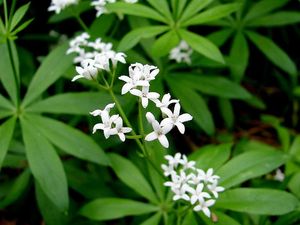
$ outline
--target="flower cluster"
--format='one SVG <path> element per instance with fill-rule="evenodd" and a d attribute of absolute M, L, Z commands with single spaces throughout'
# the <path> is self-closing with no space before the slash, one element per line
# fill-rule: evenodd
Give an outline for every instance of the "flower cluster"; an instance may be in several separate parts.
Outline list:
<path fill-rule="evenodd" d="M 48 7 L 48 11 L 55 11 L 56 14 L 58 14 L 65 8 L 71 5 L 79 4 L 78 3 L 79 0 L 52 0 L 50 6 Z"/>
<path fill-rule="evenodd" d="M 211 168 L 206 172 L 201 169 L 195 168 L 195 161 L 189 161 L 185 155 L 181 155 L 180 153 L 176 153 L 174 157 L 170 155 L 164 156 L 168 161 L 167 165 L 163 164 L 162 167 L 165 176 L 171 178 L 171 180 L 164 183 L 165 186 L 170 187 L 173 193 L 174 193 L 173 200 L 176 201 L 181 199 L 190 202 L 193 206 L 194 211 L 202 211 L 209 218 L 211 214 L 209 207 L 214 205 L 219 195 L 218 193 L 226 190 L 222 187 L 218 186 L 218 182 L 219 176 L 213 174 L 213 169 Z"/>
<path fill-rule="evenodd" d="M 144 108 L 147 108 L 149 101 L 154 102 L 157 107 L 160 108 L 161 112 L 165 118 L 160 122 L 157 121 L 154 116 L 151 112 L 147 112 L 146 115 L 147 120 L 152 126 L 153 132 L 149 133 L 145 138 L 146 141 L 152 141 L 158 139 L 161 144 L 166 148 L 168 148 L 169 144 L 166 134 L 168 133 L 176 126 L 182 134 L 186 131 L 183 123 L 192 120 L 192 116 L 187 113 L 180 115 L 180 108 L 179 100 L 171 100 L 170 94 L 165 94 L 162 98 L 162 100 L 159 100 L 160 95 L 155 92 L 150 92 L 150 82 L 155 79 L 160 70 L 156 67 L 151 65 L 143 65 L 139 63 L 136 63 L 129 66 L 129 75 L 127 76 L 123 75 L 118 78 L 126 83 L 122 87 L 121 93 L 123 94 L 130 93 L 140 98 L 141 99 L 141 103 Z M 174 108 L 173 112 L 169 107 L 174 104 Z"/>
<path fill-rule="evenodd" d="M 115 68 L 117 62 L 126 63 L 125 59 L 126 55 L 120 52 L 118 53 L 112 50 L 112 44 L 108 43 L 102 42 L 101 38 L 98 38 L 94 41 L 89 41 L 90 37 L 87 33 L 83 33 L 70 41 L 70 46 L 66 54 L 75 53 L 78 55 L 74 58 L 74 63 L 78 63 L 81 65 L 76 67 L 77 75 L 71 80 L 74 81 L 80 78 L 85 78 L 91 80 L 96 78 L 100 70 L 110 71 L 110 61 Z"/>
<path fill-rule="evenodd" d="M 173 48 L 170 52 L 169 57 L 169 59 L 174 60 L 178 63 L 184 62 L 188 64 L 191 64 L 191 56 L 193 52 L 193 51 L 190 47 L 186 42 L 182 40 L 177 47 Z"/>
<path fill-rule="evenodd" d="M 102 123 L 98 123 L 94 125 L 93 129 L 93 133 L 94 133 L 98 130 L 103 130 L 104 135 L 107 140 L 111 135 L 118 135 L 121 141 L 125 142 L 125 133 L 128 133 L 132 131 L 132 129 L 128 127 L 123 127 L 123 122 L 122 118 L 118 115 L 114 115 L 110 116 L 109 114 L 111 109 L 113 108 L 115 104 L 111 103 L 106 106 L 103 110 L 99 110 L 99 109 L 92 112 L 90 114 L 94 116 L 100 116 Z"/>
<path fill-rule="evenodd" d="M 114 3 L 117 1 L 115 0 L 96 0 L 92 1 L 91 5 L 95 8 L 97 12 L 96 15 L 98 17 L 108 12 L 106 8 L 106 4 L 110 3 Z M 135 3 L 139 0 L 125 0 L 126 3 Z"/>

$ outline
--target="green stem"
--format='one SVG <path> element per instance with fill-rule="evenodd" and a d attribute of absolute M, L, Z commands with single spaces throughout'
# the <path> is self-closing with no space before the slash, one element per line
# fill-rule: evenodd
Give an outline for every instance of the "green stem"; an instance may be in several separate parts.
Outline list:
<path fill-rule="evenodd" d="M 7 32 L 8 30 L 8 17 L 7 4 L 6 0 L 3 1 L 4 8 L 4 12 L 5 22 L 5 26 Z"/>
<path fill-rule="evenodd" d="M 76 14 L 75 16 L 78 22 L 83 29 L 88 33 L 89 33 L 89 29 L 82 19 L 81 19 L 80 15 Z"/>
<path fill-rule="evenodd" d="M 113 68 L 113 72 L 111 74 L 111 81 L 110 88 L 112 88 L 114 84 L 115 76 L 116 72 L 116 68 Z"/>
<path fill-rule="evenodd" d="M 12 4 L 11 5 L 9 16 L 9 17 L 10 22 L 13 16 L 13 12 L 14 14 L 16 4 L 16 0 L 13 0 Z M 10 25 L 11 25 L 10 23 L 8 28 L 10 31 Z"/>
<path fill-rule="evenodd" d="M 140 139 L 144 137 L 141 135 L 126 135 L 126 138 L 129 139 Z"/>

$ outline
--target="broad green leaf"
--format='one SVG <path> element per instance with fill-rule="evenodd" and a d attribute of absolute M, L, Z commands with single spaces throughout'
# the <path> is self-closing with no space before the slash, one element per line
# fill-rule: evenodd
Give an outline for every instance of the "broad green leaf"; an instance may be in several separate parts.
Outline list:
<path fill-rule="evenodd" d="M 210 75 L 211 76 L 206 76 L 199 74 L 195 74 L 191 73 L 185 74 L 181 73 L 179 74 L 174 74 L 172 77 L 175 81 L 183 86 L 187 86 L 192 89 L 199 91 L 206 94 L 224 98 L 239 99 L 247 99 L 251 97 L 250 93 L 243 88 L 238 84 L 231 81 L 223 77 Z"/>
<path fill-rule="evenodd" d="M 21 198 L 23 194 L 24 194 L 28 187 L 30 182 L 30 179 L 31 175 L 28 169 L 26 169 L 16 178 L 13 184 L 8 193 L 3 200 L 0 201 L 0 209 L 6 208 L 8 206 L 12 204 L 20 198 Z"/>
<path fill-rule="evenodd" d="M 112 168 L 120 180 L 127 185 L 137 192 L 139 194 L 147 199 L 152 202 L 157 203 L 157 198 L 148 182 L 142 174 L 134 164 L 130 161 L 116 154 L 110 154 L 109 156 Z"/>
<path fill-rule="evenodd" d="M 140 224 L 143 225 L 159 225 L 160 221 L 162 216 L 161 213 L 157 213 L 153 215 L 153 216 L 146 220 L 142 223 Z"/>
<path fill-rule="evenodd" d="M 211 41 L 204 37 L 193 33 L 186 30 L 181 29 L 180 28 L 179 33 L 182 39 L 186 41 L 191 47 L 192 48 L 199 53 L 207 57 L 208 58 L 221 63 L 224 63 L 224 60 L 222 55 L 218 48 L 214 45 Z"/>
<path fill-rule="evenodd" d="M 101 221 L 110 220 L 120 218 L 127 216 L 134 216 L 154 212 L 159 210 L 159 207 L 153 205 L 140 202 L 126 199 L 116 198 L 99 198 L 83 206 L 80 210 L 80 214 L 90 219 Z"/>
<path fill-rule="evenodd" d="M 270 15 L 265 15 L 267 16 L 262 17 L 252 20 L 248 23 L 247 22 L 247 26 L 262 27 L 284 26 L 291 24 L 298 23 L 300 22 L 300 13 L 295 11 L 296 12 L 290 11 L 279 11 L 281 12 L 274 13 Z"/>
<path fill-rule="evenodd" d="M 208 39 L 213 42 L 216 46 L 220 47 L 221 46 L 228 40 L 232 33 L 232 29 L 223 29 L 210 33 L 207 37 Z"/>
<path fill-rule="evenodd" d="M 191 210 L 189 210 L 189 211 L 183 220 L 182 225 L 198 225 L 198 223 L 196 219 L 193 211 Z"/>
<path fill-rule="evenodd" d="M 289 190 L 299 198 L 300 198 L 300 188 L 299 190 L 300 184 L 300 172 L 298 172 L 294 174 L 293 175 L 289 181 L 288 186 Z"/>
<path fill-rule="evenodd" d="M 12 100 L 12 101 L 16 106 L 18 96 L 17 95 L 17 89 L 14 72 L 12 62 L 11 63 L 9 52 L 7 43 L 5 44 L 0 44 L 0 69 L 1 67 L 0 74 L 0 79 L 3 85 L 5 90 L 6 90 Z"/>
<path fill-rule="evenodd" d="M 190 2 L 184 10 L 181 17 L 180 16 L 179 22 L 185 21 L 186 20 L 190 18 L 196 14 L 201 10 L 211 3 L 214 0 L 191 0 Z"/>
<path fill-rule="evenodd" d="M 30 5 L 30 2 L 26 4 L 17 9 L 18 10 L 14 13 L 10 26 L 10 31 L 11 31 L 15 28 L 25 15 L 25 14 L 28 10 Z"/>
<path fill-rule="evenodd" d="M 232 145 L 232 143 L 225 143 L 227 144 L 213 145 L 207 145 L 195 151 L 195 152 L 190 155 L 189 159 L 195 161 L 196 163 L 196 167 L 205 170 L 212 168 L 216 170 L 228 160 L 230 156 Z"/>
<path fill-rule="evenodd" d="M 116 15 L 114 14 L 104 14 L 94 19 L 94 20 L 89 29 L 92 37 L 102 37 L 106 35 L 111 30 L 115 23 L 116 17 Z M 99 29 L 100 28 L 102 29 Z"/>
<path fill-rule="evenodd" d="M 147 26 L 145 27 L 141 27 L 133 30 L 128 33 L 123 37 L 118 46 L 118 50 L 121 51 L 126 51 L 134 47 L 140 40 L 144 38 L 148 38 L 153 37 L 168 30 L 168 27 L 166 26 Z"/>
<path fill-rule="evenodd" d="M 224 4 L 216 6 L 205 11 L 196 15 L 193 17 L 181 23 L 182 26 L 188 26 L 202 24 L 217 20 L 227 16 L 239 9 L 241 6 L 241 4 L 235 3 L 232 3 L 228 4 Z"/>
<path fill-rule="evenodd" d="M 78 130 L 74 128 L 56 120 L 45 117 L 40 116 L 30 115 L 30 122 L 36 124 L 39 130 L 44 136 L 48 138 L 48 140 L 69 154 L 84 160 L 86 160 L 102 165 L 108 165 L 109 163 L 108 159 L 103 150 L 99 146 L 92 138 Z"/>
<path fill-rule="evenodd" d="M 107 4 L 106 9 L 107 7 L 108 11 L 118 13 L 122 13 L 130 15 L 148 18 L 159 21 L 165 23 L 169 22 L 160 14 L 151 8 L 138 3 L 134 4 L 130 4 L 122 2 L 117 2 L 113 4 Z"/>
<path fill-rule="evenodd" d="M 273 222 L 272 225 L 295 225 L 298 221 L 299 223 L 300 216 L 300 212 L 299 208 L 294 211 L 285 215 L 279 217 L 276 221 L 277 222 Z"/>
<path fill-rule="evenodd" d="M 63 167 L 62 163 L 55 150 L 53 147 L 37 128 L 36 128 L 34 123 L 30 122 L 31 121 L 23 117 L 21 119 L 21 125 L 24 143 L 25 143 L 26 151 L 27 158 L 29 163 L 30 169 L 34 177 L 41 187 L 44 192 L 47 196 L 57 207 L 60 211 L 65 212 L 68 210 L 69 201 L 68 194 L 68 190 L 66 176 Z"/>
<path fill-rule="evenodd" d="M 230 52 L 230 53 L 228 61 L 227 61 L 230 67 L 231 75 L 234 79 L 235 81 L 240 82 L 242 79 L 245 73 L 246 69 L 248 65 L 249 57 L 249 48 L 245 37 L 243 33 L 239 32 L 238 32 L 234 38 Z"/>
<path fill-rule="evenodd" d="M 219 211 L 215 211 L 213 212 L 216 216 L 217 220 L 216 222 L 213 222 L 210 218 L 206 217 L 203 213 L 199 213 L 201 217 L 204 221 L 206 225 L 237 225 L 241 225 L 241 224 L 231 217 L 227 215 L 226 214 Z"/>
<path fill-rule="evenodd" d="M 299 201 L 291 194 L 283 191 L 271 189 L 238 188 L 231 190 L 226 190 L 221 194 L 219 198 L 216 202 L 216 207 L 235 211 L 239 212 L 243 212 L 251 214 L 266 215 L 282 215 L 290 212 L 294 210 L 299 205 Z"/>
<path fill-rule="evenodd" d="M 11 109 L 11 110 L 15 108 L 14 107 L 12 103 L 0 94 L 0 108 Z"/>
<path fill-rule="evenodd" d="M 153 7 L 163 15 L 167 19 L 169 23 L 174 20 L 173 19 L 173 18 L 169 8 L 168 1 L 156 0 L 147 0 L 152 6 Z"/>
<path fill-rule="evenodd" d="M 16 118 L 14 117 L 4 122 L 0 127 L 0 165 L 0 172 L 1 170 L 2 164 L 5 157 L 7 153 L 11 140 L 12 139 L 15 126 Z"/>
<path fill-rule="evenodd" d="M 270 0 L 262 0 L 264 1 L 260 1 L 252 6 L 248 13 L 246 14 L 245 21 L 248 21 L 252 19 L 257 18 L 261 16 L 265 15 L 270 12 L 274 10 L 283 6 L 289 2 L 289 0 L 276 0 L 278 1 Z"/>
<path fill-rule="evenodd" d="M 219 110 L 220 108 L 220 113 L 222 117 L 227 128 L 232 129 L 234 125 L 235 116 L 234 113 L 232 104 L 230 100 L 222 98 L 219 98 L 218 100 Z"/>
<path fill-rule="evenodd" d="M 154 43 L 152 47 L 152 52 L 154 56 L 163 56 L 169 54 L 169 53 L 179 42 L 180 41 L 178 36 L 176 32 L 172 30 L 160 36 Z"/>
<path fill-rule="evenodd" d="M 277 66 L 288 73 L 292 76 L 296 76 L 297 72 L 297 69 L 295 64 L 289 56 L 278 46 L 270 39 L 263 36 L 257 33 L 248 31 L 247 34 L 248 36 L 251 40 L 266 57 Z"/>
<path fill-rule="evenodd" d="M 172 10 L 176 12 L 176 18 L 176 19 L 181 17 L 183 11 L 186 5 L 187 1 L 188 0 L 177 0 L 177 5 L 175 6 L 177 6 L 176 11 L 174 9 Z"/>
<path fill-rule="evenodd" d="M 294 140 L 289 150 L 289 154 L 291 155 L 293 159 L 298 160 L 300 163 L 300 135 L 297 135 Z"/>
<path fill-rule="evenodd" d="M 69 55 L 66 55 L 66 51 L 68 47 L 68 43 L 65 43 L 54 50 L 50 53 L 42 63 L 35 75 L 28 88 L 28 90 L 22 104 L 24 108 L 31 103 L 44 91 L 60 77 L 72 64 L 72 60 L 73 56 Z"/>
<path fill-rule="evenodd" d="M 25 112 L 46 113 L 68 114 L 79 115 L 88 115 L 89 113 L 97 108 L 102 108 L 106 105 L 112 101 L 110 95 L 106 93 L 84 92 L 79 93 L 68 93 L 56 95 L 34 103 L 27 107 Z"/>
<path fill-rule="evenodd" d="M 220 185 L 228 188 L 234 186 L 243 182 L 249 179 L 257 177 L 272 171 L 287 161 L 288 156 L 278 151 L 266 150 L 261 149 L 257 149 L 252 151 L 241 154 L 235 157 L 219 169 L 217 173 L 220 177 Z"/>
<path fill-rule="evenodd" d="M 215 128 L 211 112 L 210 112 L 206 103 L 202 97 L 202 96 L 188 86 L 183 85 L 176 80 L 174 79 L 170 76 L 167 77 L 167 82 L 170 89 L 175 96 L 175 97 L 179 99 L 182 106 L 184 110 L 193 116 L 193 120 L 208 134 L 211 135 L 215 132 Z"/>
<path fill-rule="evenodd" d="M 35 193 L 38 206 L 43 217 L 47 225 L 63 225 L 68 224 L 67 221 L 66 215 L 57 209 L 57 207 L 51 202 L 38 183 L 39 182 L 35 182 Z"/>

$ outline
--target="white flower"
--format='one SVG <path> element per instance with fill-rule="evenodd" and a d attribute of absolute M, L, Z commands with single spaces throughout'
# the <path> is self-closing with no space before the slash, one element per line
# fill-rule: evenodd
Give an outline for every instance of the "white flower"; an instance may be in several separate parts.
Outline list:
<path fill-rule="evenodd" d="M 186 193 L 189 186 L 187 184 L 183 184 L 180 188 L 173 188 L 172 191 L 176 194 L 173 196 L 173 200 L 176 201 L 180 199 L 182 199 L 188 201 L 190 200 L 189 194 L 188 196 L 187 193 Z"/>
<path fill-rule="evenodd" d="M 168 177 L 169 176 L 177 172 L 174 171 L 174 169 L 172 165 L 168 165 L 162 164 L 161 167 L 162 168 L 164 172 L 164 176 Z"/>
<path fill-rule="evenodd" d="M 181 134 L 182 132 L 182 135 L 185 131 L 185 126 L 182 124 L 185 122 L 192 120 L 193 117 L 190 114 L 186 113 L 180 115 L 180 104 L 178 103 L 176 103 L 174 108 L 174 112 L 172 113 L 171 109 L 165 108 L 162 109 L 164 113 L 169 117 L 167 118 L 165 118 L 162 122 L 162 124 L 172 124 L 172 125 L 177 127 Z"/>
<path fill-rule="evenodd" d="M 67 54 L 69 54 L 73 52 L 79 53 L 79 52 L 84 49 L 81 48 L 88 45 L 88 41 L 87 41 L 90 37 L 91 36 L 87 33 L 85 32 L 83 33 L 82 34 L 77 36 L 69 42 L 69 46 L 70 46 L 68 50 L 67 49 Z"/>
<path fill-rule="evenodd" d="M 129 72 L 130 72 L 136 75 L 135 76 L 139 77 L 139 80 L 144 80 L 149 81 L 154 80 L 156 76 L 159 72 L 159 70 L 156 66 L 150 65 L 144 65 L 140 63 L 134 63 L 136 64 L 131 64 L 131 66 L 129 68 Z"/>
<path fill-rule="evenodd" d="M 78 0 L 52 0 L 50 6 L 48 7 L 48 11 L 55 11 L 56 14 L 59 14 L 61 11 L 62 10 L 67 7 L 71 5 L 74 5 L 78 3 Z"/>
<path fill-rule="evenodd" d="M 196 163 L 195 161 L 188 161 L 187 157 L 184 155 L 182 155 L 182 159 L 181 159 L 180 163 L 183 167 L 184 170 L 189 169 L 195 169 L 195 167 L 194 167 Z"/>
<path fill-rule="evenodd" d="M 138 2 L 138 0 L 125 0 L 126 3 L 130 3 L 131 4 Z"/>
<path fill-rule="evenodd" d="M 276 173 L 274 176 L 274 180 L 276 180 L 282 182 L 283 182 L 284 178 L 285 180 L 285 175 L 279 168 L 278 170 L 277 168 Z"/>
<path fill-rule="evenodd" d="M 169 56 L 169 59 L 173 59 L 174 60 L 178 63 L 184 62 L 188 64 L 192 63 L 190 58 L 193 51 L 188 45 L 185 41 L 181 41 L 178 46 L 172 49 Z"/>
<path fill-rule="evenodd" d="M 91 5 L 94 6 L 97 12 L 96 16 L 98 17 L 103 14 L 108 12 L 107 11 L 107 10 L 105 6 L 108 3 L 114 3 L 117 1 L 115 0 L 96 0 L 92 1 Z"/>
<path fill-rule="evenodd" d="M 217 182 L 213 182 L 215 183 L 209 184 L 207 186 L 208 190 L 212 192 L 211 193 L 215 196 L 213 197 L 218 198 L 219 194 L 218 196 L 218 192 L 222 192 L 226 189 L 224 187 L 218 186 L 217 187 L 218 183 Z"/>
<path fill-rule="evenodd" d="M 165 94 L 162 99 L 163 100 L 155 102 L 157 107 L 158 107 L 163 111 L 166 107 L 167 109 L 169 105 L 173 103 L 177 103 L 180 101 L 178 100 L 171 100 L 171 96 L 168 92 L 168 94 Z"/>
<path fill-rule="evenodd" d="M 82 67 L 78 66 L 76 68 L 77 73 L 78 71 L 78 75 L 75 76 L 72 80 L 72 82 L 78 80 L 76 79 L 84 78 L 90 80 L 95 80 L 98 74 L 98 69 L 99 67 L 97 66 L 95 61 L 91 59 L 84 59 L 86 60 L 82 61 Z"/>
<path fill-rule="evenodd" d="M 213 169 L 212 168 L 208 169 L 209 170 L 205 173 L 206 172 L 200 169 L 197 169 L 198 174 L 199 178 L 203 180 L 204 182 L 208 183 L 212 183 L 212 184 L 216 182 L 217 179 L 218 181 L 219 177 L 220 176 L 214 175 L 213 174 Z"/>
<path fill-rule="evenodd" d="M 91 115 L 96 116 L 101 116 L 102 113 L 107 113 L 108 115 L 110 111 L 115 105 L 115 103 L 109 103 L 111 104 L 107 104 L 103 110 L 95 110 L 92 112 L 90 112 Z"/>
<path fill-rule="evenodd" d="M 125 140 L 125 135 L 123 134 L 128 133 L 132 131 L 132 128 L 127 127 L 123 127 L 123 121 L 121 117 L 117 118 L 114 122 L 115 124 L 115 128 L 117 132 L 117 134 L 122 142 L 126 141 Z"/>
<path fill-rule="evenodd" d="M 173 168 L 176 168 L 177 167 L 180 162 L 181 164 L 181 153 L 176 153 L 174 157 L 170 155 L 166 155 L 165 158 L 166 159 L 168 160 L 169 165 L 173 166 Z"/>
<path fill-rule="evenodd" d="M 199 183 L 196 187 L 196 189 L 189 187 L 187 191 L 191 194 L 190 200 L 191 204 L 195 204 L 197 201 L 201 202 L 205 201 L 204 198 L 211 198 L 211 197 L 208 193 L 203 191 L 204 185 L 203 183 Z"/>
<path fill-rule="evenodd" d="M 209 207 L 215 204 L 215 200 L 211 199 L 209 199 L 209 200 L 201 202 L 198 202 L 200 203 L 196 206 L 194 208 L 195 211 L 203 211 L 204 214 L 208 217 L 210 217 L 211 213 L 209 209 Z"/>
<path fill-rule="evenodd" d="M 159 122 L 155 120 L 151 122 L 154 131 L 147 135 L 145 138 L 146 141 L 152 141 L 156 139 L 158 139 L 161 144 L 166 148 L 170 147 L 169 146 L 169 143 L 167 137 L 165 135 L 173 128 L 170 126 L 162 126 L 158 123 Z M 146 113 L 149 114 L 149 113 L 150 112 Z"/>
<path fill-rule="evenodd" d="M 142 89 L 142 91 L 137 89 L 134 89 L 130 90 L 130 93 L 133 95 L 140 97 L 142 101 L 142 105 L 145 109 L 148 105 L 148 100 L 150 100 L 154 101 L 159 98 L 159 94 L 155 92 L 149 92 L 149 86 L 143 86 Z"/>
<path fill-rule="evenodd" d="M 118 133 L 117 129 L 112 127 L 112 125 L 119 117 L 119 115 L 114 115 L 110 117 L 109 116 L 108 114 L 104 113 L 101 114 L 102 122 L 103 123 L 98 123 L 94 125 L 93 129 L 93 133 L 95 133 L 98 129 L 103 130 L 105 138 L 107 139 L 112 135 L 114 135 Z"/>

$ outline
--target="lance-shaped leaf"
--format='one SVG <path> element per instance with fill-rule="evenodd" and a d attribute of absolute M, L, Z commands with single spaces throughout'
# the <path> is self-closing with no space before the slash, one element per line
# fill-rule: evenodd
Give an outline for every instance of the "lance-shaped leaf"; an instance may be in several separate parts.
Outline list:
<path fill-rule="evenodd" d="M 160 14 L 151 8 L 147 6 L 145 6 L 141 4 L 135 3 L 137 4 L 129 4 L 122 2 L 117 2 L 113 4 L 107 4 L 106 9 L 107 7 L 108 11 L 119 13 L 122 13 L 130 15 L 148 18 L 162 22 L 167 23 L 168 21 Z"/>
<path fill-rule="evenodd" d="M 182 39 L 186 41 L 194 50 L 212 60 L 222 63 L 224 63 L 224 60 L 222 55 L 218 48 L 214 45 L 211 41 L 204 37 L 193 33 L 186 30 L 181 29 L 180 28 L 179 33 Z"/>
<path fill-rule="evenodd" d="M 7 153 L 13 134 L 15 126 L 16 118 L 14 117 L 4 122 L 0 127 L 0 171 L 4 159 Z"/>
<path fill-rule="evenodd" d="M 29 122 L 36 124 L 38 129 L 44 136 L 48 138 L 48 140 L 69 154 L 84 160 L 86 160 L 102 165 L 109 165 L 108 159 L 104 152 L 94 140 L 90 137 L 86 135 L 78 130 L 71 127 L 63 123 L 56 120 L 40 116 L 30 115 Z"/>
<path fill-rule="evenodd" d="M 54 50 L 50 53 L 42 63 L 35 75 L 28 88 L 28 90 L 22 103 L 23 107 L 27 106 L 39 96 L 44 91 L 60 77 L 72 64 L 72 60 L 73 56 L 69 55 L 66 55 L 66 51 L 68 47 L 68 43 L 65 43 Z"/>
<path fill-rule="evenodd" d="M 217 171 L 217 173 L 220 177 L 220 185 L 228 188 L 234 186 L 243 182 L 249 179 L 257 177 L 267 173 L 277 168 L 281 165 L 286 162 L 288 156 L 278 151 L 269 150 L 261 149 L 257 149 L 259 150 L 250 151 L 242 154 L 235 157 Z"/>
<path fill-rule="evenodd" d="M 294 210 L 299 204 L 298 199 L 291 194 L 284 191 L 277 190 L 271 189 L 265 189 L 243 188 L 236 188 L 238 189 L 228 190 L 220 194 L 220 198 L 216 202 L 216 207 L 235 211 L 261 215 L 282 215 L 290 212 Z"/>
<path fill-rule="evenodd" d="M 29 120 L 23 117 L 21 119 L 22 134 L 26 149 L 26 155 L 29 163 L 30 169 L 34 177 L 41 187 L 44 192 L 47 196 L 57 207 L 60 211 L 65 212 L 68 210 L 69 201 L 68 194 L 67 180 L 66 177 L 61 160 L 53 147 L 38 129 L 36 128 L 34 123 L 30 122 L 33 118 Z"/>
<path fill-rule="evenodd" d="M 173 18 L 169 8 L 168 1 L 154 0 L 148 0 L 149 3 L 167 19 L 169 23 L 174 20 L 173 19 Z"/>
<path fill-rule="evenodd" d="M 14 109 L 14 107 L 12 103 L 7 99 L 0 94 L 0 108 L 8 109 L 12 109 L 10 110 Z"/>
<path fill-rule="evenodd" d="M 152 52 L 154 56 L 163 56 L 168 54 L 179 42 L 180 41 L 178 36 L 176 32 L 172 30 L 160 36 L 154 43 L 152 47 Z"/>
<path fill-rule="evenodd" d="M 288 73 L 292 76 L 296 76 L 297 72 L 297 69 L 295 64 L 287 54 L 278 46 L 270 39 L 263 36 L 257 33 L 248 31 L 247 34 L 250 39 L 263 54 L 272 62 L 277 66 Z"/>
<path fill-rule="evenodd" d="M 164 32 L 169 29 L 167 26 L 145 26 L 147 27 L 143 27 L 135 29 L 126 34 L 122 39 L 119 44 L 118 49 L 120 51 L 126 51 L 134 47 L 140 40 L 144 38 L 148 38 L 153 37 Z"/>
<path fill-rule="evenodd" d="M 80 214 L 90 219 L 101 221 L 110 220 L 120 218 L 127 216 L 134 216 L 154 212 L 159 210 L 159 207 L 153 205 L 140 202 L 127 199 L 115 198 L 101 198 L 93 201 L 83 206 L 80 210 Z"/>
<path fill-rule="evenodd" d="M 241 225 L 241 224 L 231 217 L 227 215 L 226 214 L 219 211 L 214 211 L 214 213 L 218 219 L 217 222 L 214 222 L 209 218 L 202 213 L 200 212 L 199 214 L 201 218 L 205 223 L 207 225 L 215 225 L 217 223 L 219 225 Z"/>
<path fill-rule="evenodd" d="M 202 24 L 214 21 L 227 16 L 239 9 L 241 6 L 241 4 L 235 3 L 231 3 L 229 4 L 225 4 L 217 6 L 216 6 L 205 11 L 196 15 L 193 17 L 185 21 L 183 21 L 181 25 L 184 26 L 188 26 Z"/>
<path fill-rule="evenodd" d="M 143 222 L 141 225 L 159 225 L 160 221 L 162 216 L 160 212 L 153 215 L 153 216 Z"/>
<path fill-rule="evenodd" d="M 14 13 L 10 26 L 10 31 L 11 31 L 15 28 L 25 15 L 25 14 L 28 10 L 30 5 L 30 2 L 26 4 L 17 9 L 18 10 Z"/>
<path fill-rule="evenodd" d="M 109 156 L 111 163 L 111 165 L 116 174 L 119 178 L 119 179 L 138 193 L 147 199 L 152 202 L 157 203 L 157 198 L 148 182 L 136 166 L 130 161 L 116 154 L 110 154 Z"/>
<path fill-rule="evenodd" d="M 187 6 L 184 10 L 181 17 L 180 18 L 179 22 L 181 22 L 190 18 L 196 14 L 201 10 L 210 4 L 213 0 L 192 0 Z"/>

